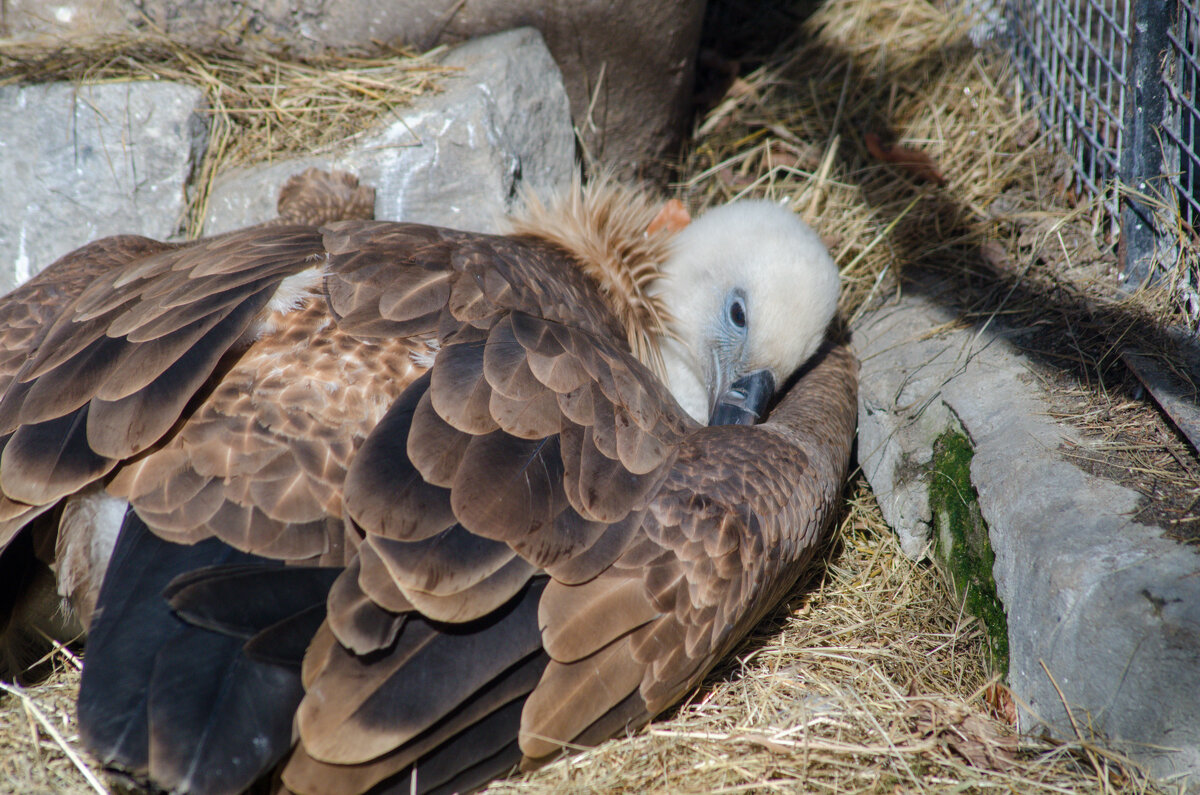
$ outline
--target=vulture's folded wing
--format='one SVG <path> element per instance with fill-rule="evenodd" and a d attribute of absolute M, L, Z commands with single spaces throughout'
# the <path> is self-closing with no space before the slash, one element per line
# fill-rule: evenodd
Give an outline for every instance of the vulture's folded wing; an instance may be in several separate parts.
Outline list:
<path fill-rule="evenodd" d="M 124 466 L 118 458 L 162 444 L 201 400 L 237 353 L 244 350 L 280 305 L 297 297 L 297 287 L 321 260 L 320 234 L 294 225 L 371 215 L 373 192 L 349 175 L 310 171 L 290 179 L 279 197 L 280 217 L 269 231 L 259 228 L 193 244 L 166 244 L 134 236 L 107 237 L 66 255 L 0 301 L 0 451 L 0 568 L 30 574 L 52 565 L 59 593 L 70 596 L 76 615 L 62 614 L 52 580 L 48 590 L 40 585 L 46 577 L 5 577 L 0 592 L 0 656 L 5 656 L 25 638 L 47 633 L 63 642 L 75 636 L 74 619 L 87 624 L 124 507 L 104 494 L 104 474 Z M 27 527 L 20 551 L 8 543 Z M 8 675 L 20 675 L 24 666 L 13 662 Z"/>
<path fill-rule="evenodd" d="M 298 791 L 351 792 L 405 770 L 416 771 L 419 792 L 436 785 L 422 771 L 431 754 L 456 754 L 465 766 L 512 734 L 512 722 L 500 723 L 512 692 L 522 702 L 519 747 L 507 749 L 500 765 L 541 760 L 567 745 L 595 743 L 649 719 L 692 688 L 791 587 L 829 523 L 846 468 L 853 434 L 856 363 L 844 347 L 830 350 L 776 411 L 770 423 L 754 428 L 697 428 L 678 416 L 678 409 L 633 359 L 580 330 L 511 311 L 480 339 L 448 340 L 430 374 L 413 384 L 376 428 L 351 467 L 347 483 L 347 510 L 364 534 L 358 559 L 333 586 L 328 622 L 304 662 L 305 698 L 297 715 L 301 743 L 285 770 L 284 781 Z M 517 420 L 497 408 L 503 388 L 537 414 Z M 513 675 L 541 668 L 536 687 L 506 690 Z M 494 720 L 488 742 L 466 741 L 466 727 Z M 422 619 L 389 625 L 380 619 L 393 611 Z M 529 368 L 532 355 L 543 355 L 556 366 Z M 535 624 L 528 605 L 537 594 Z M 440 396 L 439 384 L 459 385 Z"/>
<path fill-rule="evenodd" d="M 38 348 L 56 318 L 96 279 L 143 257 L 168 250 L 175 246 L 136 236 L 119 236 L 99 240 L 66 255 L 9 294 L 0 307 L 0 395 L 6 394 L 13 385 L 13 380 L 27 360 Z M 4 549 L 17 530 L 50 504 L 31 504 L 12 499 L 0 491 L 0 550 Z M 8 426 L 0 434 L 0 448 L 6 445 L 13 428 Z"/>
<path fill-rule="evenodd" d="M 748 428 L 728 426 L 698 429 L 682 440 L 669 473 L 621 556 L 594 579 L 575 585 L 552 581 L 544 594 L 539 615 L 546 650 L 552 661 L 523 710 L 521 746 L 526 758 L 543 758 L 567 743 L 588 744 L 645 721 L 683 697 L 786 594 L 810 560 L 831 520 L 848 464 L 855 423 L 856 362 L 845 347 L 830 350 L 762 425 Z"/>
<path fill-rule="evenodd" d="M 317 231 L 304 227 L 284 227 L 253 231 L 155 253 L 97 277 L 51 324 L 34 352 L 21 365 L 0 402 L 0 432 L 11 433 L 0 459 L 0 487 L 10 499 L 36 505 L 56 501 L 110 471 L 117 463 L 146 449 L 169 431 L 224 356 L 249 329 L 286 277 L 312 269 L 323 252 Z"/>
<path fill-rule="evenodd" d="M 306 646 L 302 668 L 278 677 L 279 692 L 304 693 L 295 721 L 300 740 L 282 776 L 298 792 L 357 792 L 411 768 L 424 792 L 476 784 L 524 758 L 533 763 L 569 743 L 592 743 L 646 720 L 691 688 L 781 595 L 810 555 L 843 476 L 853 429 L 854 364 L 843 348 L 827 354 L 773 416 L 787 418 L 758 428 L 701 429 L 631 351 L 611 302 L 561 248 L 534 238 L 502 238 L 399 223 L 348 221 L 319 228 L 284 224 L 150 252 L 104 272 L 63 305 L 15 372 L 0 402 L 0 434 L 11 433 L 0 460 L 0 490 L 14 503 L 46 508 L 96 482 L 131 503 L 135 525 L 179 546 L 169 610 L 155 608 L 155 627 L 177 621 L 183 634 L 138 638 L 137 614 L 163 591 L 114 582 L 99 607 L 109 650 L 140 643 L 156 660 L 140 667 L 103 659 L 83 674 L 93 747 L 110 698 L 122 697 L 150 742 L 105 756 L 181 786 L 199 770 L 222 787 L 240 787 L 271 767 L 286 742 L 274 713 L 268 752 L 235 763 L 218 757 L 244 740 L 219 693 L 243 692 L 269 666 L 288 668 Z M 257 566 L 261 558 L 342 567 L 342 572 L 258 576 L 255 569 L 186 571 L 225 562 L 224 543 Z M 153 569 L 158 555 L 146 544 L 122 566 Z M 280 610 L 244 609 L 260 586 Z"/>
<path fill-rule="evenodd" d="M 105 384 L 124 383 L 133 397 L 153 388 L 157 373 L 118 369 L 144 346 L 161 346 L 192 317 L 219 328 L 221 312 L 241 312 L 245 319 L 218 358 L 206 358 L 203 332 L 146 358 L 182 378 L 162 379 L 189 398 L 181 403 L 159 396 L 143 409 L 174 412 L 169 427 L 100 458 L 88 428 L 74 437 L 80 456 L 103 459 L 92 478 L 115 470 L 104 485 L 108 493 L 128 499 L 140 522 L 163 539 L 189 545 L 217 539 L 243 552 L 269 558 L 366 568 L 368 578 L 384 573 L 392 591 L 372 600 L 336 587 L 328 600 L 374 643 L 397 636 L 403 612 L 413 610 L 383 566 L 388 555 L 355 554 L 362 538 L 343 524 L 342 489 L 345 472 L 359 445 L 407 384 L 446 346 L 478 342 L 508 317 L 500 306 L 513 294 L 487 270 L 487 262 L 537 260 L 545 272 L 538 285 L 552 291 L 558 273 L 568 285 L 561 293 L 596 304 L 582 316 L 594 327 L 611 321 L 591 286 L 577 278 L 565 253 L 540 243 L 530 257 L 519 242 L 403 224 L 355 223 L 327 232 L 293 225 L 249 230 L 133 263 L 121 276 L 88 288 L 70 308 L 75 326 L 62 326 L 59 361 L 40 348 L 27 365 L 32 385 L 54 378 L 61 367 L 80 369 L 90 362 L 102 372 L 80 387 L 82 405 L 64 408 L 82 415 L 100 402 Z M 310 614 L 259 629 L 247 640 L 214 618 L 212 588 L 191 587 L 175 594 L 177 614 L 215 634 L 212 657 L 171 651 L 203 640 L 190 631 L 178 638 L 163 630 L 149 646 L 138 636 L 140 601 L 100 600 L 105 642 L 96 647 L 81 697 L 90 723 L 115 705 L 116 694 L 124 694 L 120 717 L 144 708 L 150 750 L 131 748 L 124 737 L 105 738 L 105 723 L 89 730 L 90 744 L 108 760 L 172 785 L 197 781 L 187 770 L 212 770 L 210 781 L 245 781 L 255 769 L 220 769 L 221 761 L 207 756 L 235 741 L 227 731 L 220 745 L 192 741 L 196 711 L 174 709 L 163 687 L 195 679 L 198 694 L 216 682 L 235 690 L 277 644 L 303 649 Z M 469 295 L 480 312 L 470 323 L 453 317 L 449 292 L 424 321 L 399 330 L 380 308 L 425 299 L 404 286 L 430 275 Z M 449 559 L 450 574 L 471 585 L 485 578 L 509 596 L 527 583 L 537 567 L 505 548 L 506 556 L 483 577 Z M 104 665 L 97 656 L 126 644 L 152 658 L 149 676 L 131 677 L 127 665 Z M 379 277 L 358 286 L 357 296 L 374 300 L 364 310 L 348 311 L 334 296 L 375 257 Z M 525 683 L 541 670 L 540 641 L 518 650 Z M 403 561 L 421 577 L 438 577 L 438 550 Z M 105 422 L 104 436 L 132 432 L 149 421 L 138 414 Z M 80 489 L 89 479 L 80 478 L 43 497 L 48 501 Z M 460 537 L 493 550 L 504 545 L 463 531 Z M 227 598 L 246 598 L 232 578 L 222 580 Z M 472 732 L 494 719 L 489 711 L 463 725 Z M 112 347 L 104 357 L 86 358 L 92 342 Z M 502 693 L 501 706 L 516 699 L 511 678 Z M 44 480 L 61 477 L 62 460 L 54 460 Z M 154 660 L 171 662 L 177 669 L 166 677 Z M 486 613 L 498 604 L 493 600 L 466 609 Z M 514 745 L 516 723 L 510 719 L 505 745 Z M 145 555 L 133 566 L 154 565 L 155 555 Z M 470 292 L 482 280 L 492 293 Z M 158 588 L 137 597 L 158 601 Z M 535 598 L 520 615 L 536 615 Z M 204 697 L 178 700 L 203 707 Z M 204 725 L 224 725 L 216 713 Z M 338 234 L 357 236 L 355 243 L 342 242 Z M 226 702 L 209 699 L 214 713 Z M 121 568 L 112 577 L 137 576 Z M 159 609 L 157 621 L 173 618 Z"/>
<path fill-rule="evenodd" d="M 129 235 L 102 239 L 63 256 L 0 302 L 0 543 L 1 551 L 13 533 L 38 512 L 112 470 L 119 461 L 146 449 L 167 434 L 231 349 L 242 347 L 269 326 L 272 311 L 301 297 L 306 271 L 314 274 L 325 258 L 318 229 L 299 226 L 349 218 L 369 218 L 373 212 L 373 192 L 346 173 L 309 170 L 290 179 L 279 193 L 279 219 L 261 226 L 192 244 L 169 244 Z"/>

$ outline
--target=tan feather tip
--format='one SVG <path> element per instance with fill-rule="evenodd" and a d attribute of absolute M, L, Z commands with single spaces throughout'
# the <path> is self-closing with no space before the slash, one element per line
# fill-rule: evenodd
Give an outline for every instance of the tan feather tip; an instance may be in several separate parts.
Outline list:
<path fill-rule="evenodd" d="M 662 300 L 649 289 L 661 275 L 660 266 L 669 257 L 673 238 L 691 219 L 681 202 L 673 199 L 664 204 L 647 192 L 620 183 L 604 172 L 584 185 L 577 175 L 569 190 L 553 195 L 545 203 L 530 191 L 524 195 L 524 207 L 509 219 L 512 233 L 542 239 L 569 252 L 583 271 L 598 284 L 606 301 L 628 332 L 627 342 L 634 355 L 661 378 L 665 374 L 657 341 L 669 334 L 671 319 Z"/>

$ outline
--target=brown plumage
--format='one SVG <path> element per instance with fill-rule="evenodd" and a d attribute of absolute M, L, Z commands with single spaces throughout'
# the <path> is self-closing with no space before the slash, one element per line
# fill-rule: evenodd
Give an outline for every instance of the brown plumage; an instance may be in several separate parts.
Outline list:
<path fill-rule="evenodd" d="M 310 173 L 281 193 L 281 221 L 182 246 L 111 237 L 68 255 L 0 304 L 8 323 L 0 333 L 0 544 L 15 538 L 58 565 L 59 588 L 91 624 L 80 709 L 84 738 L 103 760 L 178 791 L 235 792 L 282 763 L 280 788 L 305 793 L 359 793 L 388 780 L 399 790 L 448 791 L 475 786 L 515 764 L 536 765 L 567 745 L 592 744 L 649 720 L 691 689 L 791 587 L 827 526 L 849 458 L 857 367 L 844 345 L 827 346 L 762 426 L 701 427 L 664 386 L 661 350 L 673 308 L 652 286 L 673 232 L 646 235 L 654 205 L 611 186 L 532 215 L 507 238 L 361 218 L 368 199 L 350 178 Z M 95 580 L 122 515 L 124 525 L 101 592 Z"/>

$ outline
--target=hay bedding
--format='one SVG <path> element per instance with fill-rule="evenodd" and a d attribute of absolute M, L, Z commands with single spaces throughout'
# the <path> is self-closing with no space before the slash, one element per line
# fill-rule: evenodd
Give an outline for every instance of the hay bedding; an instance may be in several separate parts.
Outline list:
<path fill-rule="evenodd" d="M 1153 472 L 1145 510 L 1186 537 L 1200 491 L 1195 460 L 1118 364 L 1113 346 L 1125 335 L 1150 331 L 1181 316 L 1170 288 L 1118 302 L 1110 290 L 1115 265 L 1101 209 L 1065 193 L 1066 173 L 1015 98 L 1001 57 L 974 49 L 965 36 L 971 22 L 921 0 L 830 0 L 759 68 L 734 80 L 701 122 L 675 189 L 694 208 L 752 194 L 785 200 L 819 227 L 843 269 L 843 314 L 852 321 L 873 301 L 902 289 L 924 289 L 961 308 L 963 323 L 1029 327 L 1063 416 L 1093 431 L 1096 447 L 1072 453 L 1107 473 L 1142 483 Z M 937 569 L 904 558 L 860 477 L 847 485 L 845 508 L 826 559 L 707 685 L 648 729 L 491 787 L 493 792 L 1154 792 L 1139 771 L 1084 734 L 1056 740 L 1016 737 L 1011 728 L 1012 701 L 988 663 L 986 642 L 974 619 L 960 611 Z M 223 161 L 259 159 L 336 142 L 310 138 L 325 127 L 319 109 L 297 110 L 276 98 L 287 95 L 299 104 L 346 89 L 352 94 L 326 103 L 357 111 L 338 135 L 352 134 L 409 93 L 434 89 L 434 69 L 419 59 L 301 65 L 202 55 L 157 42 L 166 57 L 148 58 L 111 44 L 104 60 L 85 48 L 36 53 L 0 49 L 0 82 L 24 76 L 106 78 L 139 73 L 194 81 L 229 98 L 214 129 L 217 157 L 206 166 L 208 179 Z M 75 658 L 61 651 L 55 676 L 23 694 L 0 693 L 0 791 L 82 793 L 95 789 L 65 752 L 79 749 L 71 703 L 79 680 Z"/>

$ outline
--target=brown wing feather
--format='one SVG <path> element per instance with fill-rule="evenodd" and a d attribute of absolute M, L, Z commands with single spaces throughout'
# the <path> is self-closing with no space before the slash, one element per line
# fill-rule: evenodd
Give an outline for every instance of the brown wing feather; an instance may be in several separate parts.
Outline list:
<path fill-rule="evenodd" d="M 412 606 L 394 587 L 390 591 L 396 598 L 383 604 L 358 584 L 362 568 L 362 557 L 356 557 L 341 573 L 330 592 L 327 603 L 329 626 L 341 644 L 356 654 L 365 654 L 390 645 L 394 640 L 404 621 L 405 613 L 412 610 Z M 390 585 L 390 575 L 385 578 Z"/>
<path fill-rule="evenodd" d="M 291 179 L 280 193 L 280 218 L 264 226 L 192 244 L 168 244 L 134 236 L 107 237 L 66 255 L 0 301 L 0 433 L 10 434 L 20 426 L 41 427 L 37 445 L 27 444 L 30 433 L 22 427 L 5 473 L 0 473 L 0 550 L 21 527 L 63 495 L 112 470 L 118 460 L 144 449 L 166 434 L 225 353 L 243 335 L 283 277 L 312 266 L 323 250 L 316 230 L 295 227 L 348 218 L 369 218 L 373 211 L 373 192 L 346 173 L 310 170 Z"/>
<path fill-rule="evenodd" d="M 310 299 L 305 308 L 269 320 L 275 331 L 252 344 L 166 445 L 117 475 L 109 490 L 128 497 L 137 510 L 145 504 L 147 525 L 166 538 L 190 542 L 214 534 L 243 551 L 301 561 L 328 555 L 331 533 L 341 534 L 342 488 L 345 472 L 359 445 L 407 383 L 421 372 L 410 355 L 424 346 L 403 340 L 360 341 L 337 329 L 324 302 Z M 335 528 L 326 527 L 326 516 L 338 521 Z"/>
<path fill-rule="evenodd" d="M 544 594 L 540 615 L 547 647 L 554 661 L 526 705 L 522 722 L 522 750 L 532 759 L 554 752 L 561 743 L 578 742 L 607 709 L 622 712 L 622 723 L 640 723 L 669 706 L 703 677 L 788 590 L 812 555 L 830 520 L 847 464 L 853 432 L 857 363 L 844 347 L 834 350 L 798 385 L 764 425 L 753 428 L 706 428 L 690 434 L 680 444 L 677 458 L 625 554 L 583 589 L 591 589 L 599 601 L 616 598 L 624 607 L 605 612 L 603 622 L 591 618 L 596 605 L 579 590 L 552 584 Z M 626 684 L 633 679 L 643 710 L 632 709 Z M 561 703 L 573 693 L 588 694 L 573 709 Z M 606 694 L 603 705 L 595 703 L 597 690 Z"/>
<path fill-rule="evenodd" d="M 369 762 L 408 744 L 503 678 L 519 663 L 540 652 L 541 642 L 536 623 L 537 604 L 545 581 L 539 577 L 486 621 L 473 625 L 469 631 L 446 632 L 443 626 L 419 616 L 410 617 L 392 646 L 368 656 L 355 655 L 319 634 L 303 665 L 306 695 L 297 714 L 297 726 L 304 741 L 304 752 L 321 761 L 337 764 Z"/>
<path fill-rule="evenodd" d="M 121 268 L 140 258 L 176 247 L 171 245 L 136 236 L 118 236 L 99 240 L 66 255 L 11 292 L 0 306 L 0 395 L 7 390 L 12 378 L 40 343 L 54 319 L 98 277 Z"/>
<path fill-rule="evenodd" d="M 633 577 L 599 577 L 589 582 L 573 586 L 552 580 L 539 607 L 539 623 L 543 628 L 543 643 L 547 652 L 554 660 L 564 663 L 572 663 L 590 655 L 635 628 L 660 617 L 662 610 L 647 595 L 644 581 Z M 575 627 L 589 627 L 587 632 L 580 631 Z"/>
<path fill-rule="evenodd" d="M 623 636 L 589 656 L 571 663 L 551 661 L 534 691 L 526 702 L 522 716 L 520 743 L 523 754 L 530 760 L 543 759 L 559 751 L 615 706 L 637 691 L 644 676 L 644 665 L 631 654 L 631 638 Z"/>
<path fill-rule="evenodd" d="M 130 455 L 110 483 L 158 534 L 190 543 L 214 534 L 236 547 L 273 557 L 348 566 L 329 595 L 327 621 L 309 646 L 301 676 L 307 693 L 296 718 L 301 744 L 284 774 L 289 786 L 327 790 L 339 766 L 362 765 L 353 780 L 370 785 L 427 757 L 445 763 L 474 731 L 489 735 L 480 747 L 499 748 L 516 737 L 514 704 L 520 706 L 520 748 L 531 763 L 572 742 L 589 742 L 648 719 L 693 686 L 791 584 L 825 526 L 845 469 L 853 426 L 854 363 L 843 349 L 827 354 L 764 427 L 702 430 L 679 409 L 660 382 L 629 352 L 626 333 L 598 290 L 563 250 L 541 240 L 477 235 L 406 224 L 346 220 L 321 229 L 284 225 L 241 232 L 180 249 L 144 247 L 115 278 L 108 270 L 45 315 L 38 345 L 25 329 L 0 348 L 23 352 L 0 405 L 0 419 L 16 429 L 0 462 L 0 490 L 48 502 L 104 474 Z M 298 218 L 308 204 L 281 195 L 281 212 Z M 303 280 L 286 301 L 275 291 L 291 275 Z M 341 205 L 363 203 L 352 185 L 343 184 Z M 21 516 L 19 504 L 3 504 L 4 516 Z M 417 377 L 436 353 L 430 377 Z"/>
<path fill-rule="evenodd" d="M 320 253 L 320 237 L 314 231 L 285 226 L 270 232 L 255 230 L 187 248 L 168 249 L 132 264 L 140 276 L 131 279 L 127 270 L 95 278 L 70 307 L 61 311 L 42 342 L 13 377 L 16 384 L 29 383 L 29 389 L 10 389 L 0 403 L 0 414 L 17 418 L 21 425 L 5 448 L 0 464 L 0 487 L 9 498 L 32 504 L 51 503 L 109 472 L 118 460 L 140 452 L 168 431 L 227 350 L 242 336 L 271 296 L 273 286 L 288 275 L 311 267 L 310 258 Z M 178 342 L 172 355 L 162 351 L 141 360 L 145 366 L 136 374 L 147 386 L 113 403 L 98 395 L 108 376 L 134 357 L 141 344 L 130 337 L 139 326 L 127 323 L 130 334 L 108 337 L 112 325 L 136 314 L 157 319 L 176 313 L 195 314 L 190 303 L 177 303 L 176 290 L 164 288 L 155 277 L 170 283 L 182 276 L 205 288 L 196 292 L 204 300 L 213 300 L 219 313 L 229 311 L 198 337 L 187 322 L 168 334 Z M 231 273 L 240 275 L 230 285 L 223 277 Z M 164 338 L 143 344 L 170 345 Z"/>
<path fill-rule="evenodd" d="M 357 178 L 349 173 L 337 171 L 329 172 L 314 168 L 310 168 L 288 179 L 280 190 L 277 203 L 278 219 L 269 225 L 299 224 L 316 226 L 338 220 L 361 219 L 370 219 L 374 217 L 375 192 L 373 187 L 359 185 Z"/>
<path fill-rule="evenodd" d="M 421 757 L 451 741 L 457 735 L 507 707 L 515 706 L 519 708 L 523 699 L 535 686 L 547 661 L 541 652 L 535 652 L 518 664 L 506 671 L 475 694 L 445 719 L 413 741 L 368 762 L 356 764 L 332 764 L 316 760 L 300 745 L 293 754 L 282 774 L 283 781 L 298 790 L 313 795 L 352 795 L 368 791 L 373 785 L 402 771 L 420 760 L 422 764 L 416 772 L 418 782 L 426 783 L 426 768 Z"/>
<path fill-rule="evenodd" d="M 476 276 L 471 320 L 439 318 L 444 344 L 429 378 L 414 383 L 350 469 L 347 506 L 368 539 L 362 550 L 417 610 L 450 622 L 479 621 L 541 568 L 555 577 L 540 600 L 541 638 L 553 660 L 524 706 L 520 743 L 527 757 L 542 758 L 567 743 L 645 721 L 695 684 L 749 628 L 792 581 L 814 546 L 844 472 L 853 422 L 853 369 L 826 364 L 808 378 L 822 380 L 839 405 L 827 463 L 817 471 L 797 443 L 770 429 L 696 429 L 622 343 L 593 333 L 604 323 L 567 322 L 524 310 L 525 286 L 508 284 L 502 268 Z M 355 720 L 324 721 L 314 703 L 300 730 L 304 750 L 332 762 L 369 743 L 380 759 L 402 752 L 410 739 Z M 428 524 L 413 523 L 426 497 L 421 489 L 384 490 L 378 473 L 385 471 L 407 484 L 419 480 L 440 495 L 448 489 L 455 529 L 444 536 L 428 534 L 450 516 Z M 383 692 L 387 680 L 428 675 L 416 661 L 374 667 L 363 658 L 354 669 L 358 686 Z M 387 291 L 377 268 L 334 308 L 345 317 L 367 318 L 363 308 Z M 434 323 L 426 303 L 408 313 L 399 300 L 387 309 L 396 323 Z M 379 238 L 345 224 L 339 233 L 352 237 L 379 262 L 386 258 Z M 438 675 L 470 678 L 492 670 L 487 660 L 469 659 Z M 484 239 L 457 253 L 454 267 L 478 272 Z M 328 664 L 313 676 L 314 688 L 336 687 L 345 670 Z M 446 239 L 421 231 L 423 250 L 442 256 Z M 369 261 L 343 241 L 343 260 L 364 271 Z M 506 588 L 491 584 L 519 560 L 536 564 L 515 572 Z M 436 563 L 425 555 L 444 539 L 459 538 Z M 819 506 L 799 497 L 820 487 L 829 493 Z M 558 287 L 552 274 L 534 279 L 544 292 Z M 399 240 L 404 230 L 376 226 L 375 231 Z M 452 576 L 437 575 L 452 558 L 457 566 Z M 481 302 L 510 311 L 480 311 Z M 482 602 L 476 594 L 481 584 L 490 586 Z M 472 535 L 492 540 L 492 546 L 471 541 Z M 328 745 L 336 733 L 345 750 Z M 373 653 L 396 660 L 383 646 Z M 357 584 L 366 589 L 366 564 Z M 560 313 L 563 301 L 546 299 Z"/>

